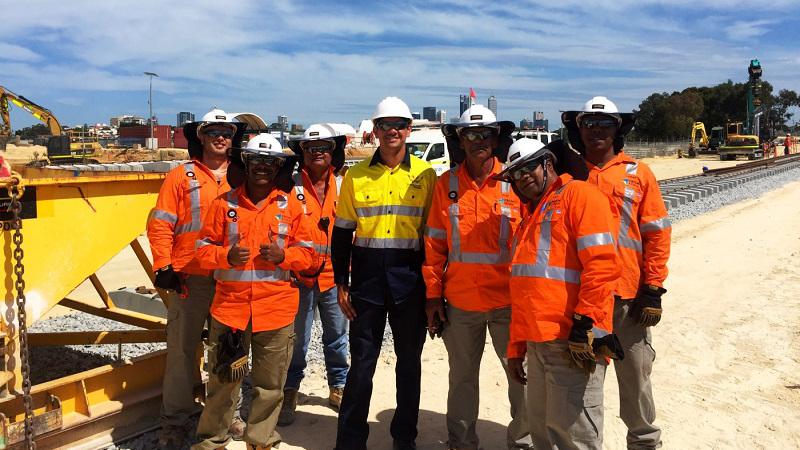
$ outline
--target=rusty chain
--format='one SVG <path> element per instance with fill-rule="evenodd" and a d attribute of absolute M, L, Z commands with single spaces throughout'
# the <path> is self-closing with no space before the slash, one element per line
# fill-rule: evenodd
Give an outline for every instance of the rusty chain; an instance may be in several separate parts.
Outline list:
<path fill-rule="evenodd" d="M 14 177 L 8 188 L 10 200 L 10 207 L 12 214 L 12 227 L 13 231 L 12 240 L 14 247 L 13 252 L 15 281 L 14 286 L 16 290 L 16 302 L 18 310 L 18 317 L 20 353 L 25 420 L 24 424 L 25 434 L 25 450 L 35 450 L 33 420 L 32 398 L 30 394 L 31 387 L 30 376 L 29 351 L 27 337 L 26 298 L 24 293 L 25 289 L 24 273 L 25 269 L 23 262 L 24 252 L 22 248 L 23 236 L 21 231 L 22 225 L 21 213 L 22 209 L 22 204 L 20 200 L 19 177 Z"/>

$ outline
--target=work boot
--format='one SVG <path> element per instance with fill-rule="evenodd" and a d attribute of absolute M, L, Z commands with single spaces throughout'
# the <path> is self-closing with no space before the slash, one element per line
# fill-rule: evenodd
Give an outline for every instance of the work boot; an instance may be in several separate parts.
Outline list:
<path fill-rule="evenodd" d="M 289 388 L 284 390 L 284 397 L 278 420 L 277 425 L 282 426 L 291 425 L 295 420 L 295 414 L 298 397 L 298 390 L 296 389 Z"/>
<path fill-rule="evenodd" d="M 159 450 L 179 450 L 182 446 L 186 437 L 186 429 L 182 426 L 168 425 L 164 425 L 159 432 L 158 441 L 158 446 Z"/>
<path fill-rule="evenodd" d="M 234 417 L 233 421 L 229 427 L 228 431 L 232 439 L 236 441 L 240 441 L 243 439 L 246 426 L 246 423 L 239 417 Z"/>
<path fill-rule="evenodd" d="M 344 390 L 343 387 L 329 387 L 329 404 L 334 410 L 339 411 L 341 404 Z"/>

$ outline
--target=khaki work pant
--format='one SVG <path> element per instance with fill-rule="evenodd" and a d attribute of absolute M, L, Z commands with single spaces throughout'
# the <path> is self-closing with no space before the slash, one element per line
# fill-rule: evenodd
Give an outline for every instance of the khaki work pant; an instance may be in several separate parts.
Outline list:
<path fill-rule="evenodd" d="M 162 391 L 162 403 L 160 417 L 162 425 L 181 427 L 185 425 L 189 417 L 200 410 L 199 405 L 194 400 L 193 390 L 196 382 L 200 380 L 199 369 L 196 358 L 198 346 L 201 342 L 203 329 L 209 314 L 209 309 L 215 293 L 215 280 L 209 276 L 189 275 L 185 281 L 189 294 L 188 298 L 183 298 L 171 291 L 168 309 L 168 317 L 166 329 L 167 341 L 167 352 Z"/>
<path fill-rule="evenodd" d="M 252 351 L 251 377 L 252 381 L 251 401 L 244 438 L 247 443 L 259 446 L 274 445 L 282 441 L 279 433 L 275 430 L 283 399 L 283 389 L 295 339 L 294 324 L 292 323 L 280 329 L 253 333 L 249 324 L 244 336 L 244 345 Z M 210 450 L 224 447 L 230 440 L 228 429 L 233 419 L 241 382 L 223 383 L 213 371 L 216 362 L 219 337 L 230 328 L 212 318 L 210 334 L 209 361 L 210 372 L 205 409 L 200 418 L 197 430 L 198 437 L 203 440 L 193 446 L 191 450 Z"/>
<path fill-rule="evenodd" d="M 602 450 L 603 416 L 603 385 L 606 368 L 606 362 L 598 362 L 595 372 L 589 376 L 582 370 L 571 365 L 571 361 L 567 355 L 568 346 L 566 340 L 556 340 L 541 343 L 527 342 L 527 407 L 530 430 L 535 449 L 582 450 Z"/>
<path fill-rule="evenodd" d="M 628 428 L 627 439 L 627 447 L 632 450 L 660 448 L 661 444 L 660 436 L 661 432 L 660 428 L 653 424 L 656 414 L 650 377 L 656 354 L 652 346 L 652 336 L 650 328 L 640 326 L 628 314 L 631 304 L 630 300 L 616 299 L 613 320 L 614 332 L 619 338 L 625 353 L 624 359 L 613 361 L 619 387 L 620 407 L 620 417 Z"/>
<path fill-rule="evenodd" d="M 476 430 L 479 407 L 479 379 L 480 365 L 485 345 L 487 327 L 491 337 L 494 349 L 501 362 L 503 369 L 507 369 L 506 351 L 509 338 L 509 328 L 511 316 L 511 307 L 497 309 L 486 312 L 475 312 L 463 310 L 448 305 L 447 310 L 448 323 L 443 332 L 442 338 L 448 352 L 449 370 L 449 385 L 447 411 L 448 444 L 450 448 L 467 449 L 479 449 L 479 441 Z M 507 429 L 507 445 L 509 449 L 527 448 L 531 446 L 526 413 L 524 386 L 510 378 L 506 370 L 511 419 Z"/>

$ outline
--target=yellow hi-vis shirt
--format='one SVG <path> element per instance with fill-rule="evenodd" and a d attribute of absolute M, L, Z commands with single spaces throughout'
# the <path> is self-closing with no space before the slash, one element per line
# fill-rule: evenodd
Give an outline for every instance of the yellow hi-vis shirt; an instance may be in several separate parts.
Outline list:
<path fill-rule="evenodd" d="M 347 283 L 348 271 L 351 276 L 351 295 L 382 304 L 387 295 L 400 302 L 416 288 L 422 285 L 421 271 L 424 227 L 427 219 L 436 178 L 435 172 L 428 163 L 406 153 L 402 163 L 392 169 L 382 163 L 379 150 L 371 157 L 348 169 L 342 184 L 336 211 L 335 227 L 355 231 L 350 258 L 337 264 L 336 248 L 332 249 L 334 253 L 334 270 L 336 283 Z"/>

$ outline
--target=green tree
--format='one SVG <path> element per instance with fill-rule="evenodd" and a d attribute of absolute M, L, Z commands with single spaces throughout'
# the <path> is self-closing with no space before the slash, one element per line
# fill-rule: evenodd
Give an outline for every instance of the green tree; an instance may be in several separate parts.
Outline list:
<path fill-rule="evenodd" d="M 46 125 L 42 124 L 36 124 L 31 126 L 16 130 L 13 134 L 20 136 L 21 139 L 29 140 L 33 139 L 38 136 L 51 134 L 49 129 Z"/>

